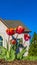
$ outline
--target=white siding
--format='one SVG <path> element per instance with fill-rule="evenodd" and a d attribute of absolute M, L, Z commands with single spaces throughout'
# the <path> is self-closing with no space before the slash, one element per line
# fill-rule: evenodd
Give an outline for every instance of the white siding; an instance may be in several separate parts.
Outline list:
<path fill-rule="evenodd" d="M 8 41 L 8 34 L 7 36 L 6 31 L 7 27 L 0 21 L 0 34 L 3 38 L 3 46 L 6 48 L 7 45 L 6 40 Z"/>

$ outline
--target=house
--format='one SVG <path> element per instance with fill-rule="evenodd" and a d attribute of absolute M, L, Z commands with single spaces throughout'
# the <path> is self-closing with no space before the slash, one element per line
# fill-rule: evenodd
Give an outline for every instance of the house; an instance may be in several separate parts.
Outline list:
<path fill-rule="evenodd" d="M 24 26 L 22 22 L 15 20 L 4 20 L 0 19 L 0 46 L 2 46 L 6 48 L 7 48 L 7 41 L 8 43 L 9 36 L 6 32 L 6 29 L 9 28 L 15 28 L 20 25 L 24 27 L 25 29 L 24 33 L 20 34 L 19 33 L 17 38 L 22 38 L 23 42 L 24 43 L 22 43 L 24 47 L 26 44 L 27 48 L 27 52 L 23 55 L 26 56 L 27 56 L 28 52 L 29 44 L 30 44 L 30 40 L 26 41 L 24 39 L 24 34 L 27 34 L 25 33 L 29 34 L 31 32 L 25 25 Z M 17 35 L 17 34 L 18 33 L 14 34 L 15 39 Z M 9 48 L 10 50 L 10 46 L 11 46 L 9 43 Z M 22 49 L 23 48 L 20 48 L 20 52 Z M 10 35 L 10 40 L 12 38 Z"/>

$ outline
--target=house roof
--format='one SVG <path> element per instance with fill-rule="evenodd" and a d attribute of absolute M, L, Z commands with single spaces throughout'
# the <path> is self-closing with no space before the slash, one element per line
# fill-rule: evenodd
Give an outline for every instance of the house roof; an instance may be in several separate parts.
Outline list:
<path fill-rule="evenodd" d="M 20 25 L 24 27 L 25 29 L 24 33 L 25 32 L 32 32 L 28 29 L 29 28 L 25 26 L 21 21 L 17 20 L 4 20 L 0 19 L 8 28 L 15 28 Z"/>

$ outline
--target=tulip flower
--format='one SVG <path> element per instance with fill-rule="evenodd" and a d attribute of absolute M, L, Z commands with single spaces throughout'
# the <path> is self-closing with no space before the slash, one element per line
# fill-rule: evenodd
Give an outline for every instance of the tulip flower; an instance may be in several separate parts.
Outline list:
<path fill-rule="evenodd" d="M 13 35 L 15 33 L 13 28 L 10 28 L 10 35 Z"/>
<path fill-rule="evenodd" d="M 9 35 L 13 35 L 15 33 L 13 28 L 10 28 L 6 30 L 6 33 Z"/>
<path fill-rule="evenodd" d="M 28 41 L 30 38 L 31 37 L 27 34 L 24 34 L 24 37 L 25 41 Z"/>
<path fill-rule="evenodd" d="M 11 41 L 13 45 L 16 44 L 16 40 L 12 39 L 14 40 Z"/>
<path fill-rule="evenodd" d="M 10 30 L 8 29 L 7 28 L 6 32 L 9 36 L 10 34 Z"/>
<path fill-rule="evenodd" d="M 16 31 L 19 35 L 20 34 L 24 32 L 24 28 L 22 26 L 18 26 L 16 29 Z"/>
<path fill-rule="evenodd" d="M 13 28 L 10 28 L 6 30 L 6 32 L 9 36 L 8 39 L 8 44 L 9 42 L 8 46 L 8 50 L 9 48 L 10 40 L 10 36 L 14 34 L 15 33 Z M 15 41 L 13 41 L 14 43 L 15 45 Z"/>

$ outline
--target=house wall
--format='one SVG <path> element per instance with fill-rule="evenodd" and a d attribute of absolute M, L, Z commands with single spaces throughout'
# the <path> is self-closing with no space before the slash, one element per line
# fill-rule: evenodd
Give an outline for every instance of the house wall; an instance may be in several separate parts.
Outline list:
<path fill-rule="evenodd" d="M 7 36 L 6 31 L 7 27 L 0 21 L 0 36 L 2 36 L 3 40 L 3 45 L 6 49 L 7 47 L 6 39 L 8 42 L 8 34 Z"/>

